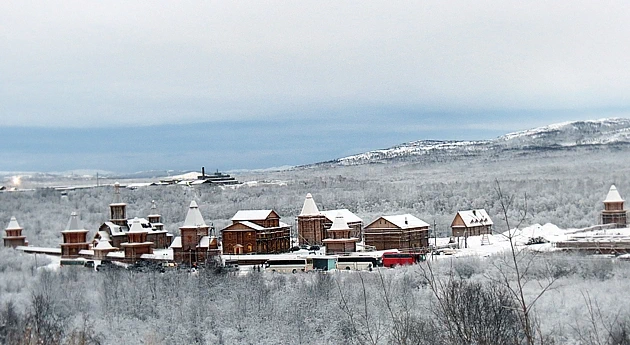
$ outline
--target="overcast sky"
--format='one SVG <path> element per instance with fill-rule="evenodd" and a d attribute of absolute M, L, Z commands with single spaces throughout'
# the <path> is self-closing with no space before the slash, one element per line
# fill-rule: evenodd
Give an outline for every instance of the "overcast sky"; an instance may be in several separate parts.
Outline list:
<path fill-rule="evenodd" d="M 192 2 L 66 1 L 2 1 L 0 9 L 0 170 L 68 170 L 85 168 L 130 171 L 154 169 L 196 169 L 202 165 L 224 169 L 256 168 L 311 163 L 418 139 L 489 139 L 505 133 L 562 121 L 630 116 L 630 2 L 624 1 L 423 1 L 401 2 L 352 1 Z"/>

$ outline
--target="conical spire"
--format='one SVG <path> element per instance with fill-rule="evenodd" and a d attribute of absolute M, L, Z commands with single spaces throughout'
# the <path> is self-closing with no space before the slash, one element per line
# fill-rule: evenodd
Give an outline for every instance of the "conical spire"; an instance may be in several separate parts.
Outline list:
<path fill-rule="evenodd" d="M 621 197 L 615 185 L 611 185 L 610 189 L 606 198 L 604 201 L 605 202 L 622 202 L 624 201 Z"/>
<path fill-rule="evenodd" d="M 66 227 L 66 230 L 81 230 L 80 226 L 79 225 L 78 216 L 76 212 L 72 212 L 68 223 Z"/>
<path fill-rule="evenodd" d="M 122 204 L 120 193 L 120 184 L 119 182 L 115 182 L 114 185 L 114 196 L 112 204 Z"/>
<path fill-rule="evenodd" d="M 350 228 L 345 220 L 344 216 L 340 213 L 338 213 L 335 218 L 331 227 L 328 231 L 345 230 L 351 230 L 351 228 Z"/>
<path fill-rule="evenodd" d="M 13 230 L 22 229 L 18 223 L 16 217 L 12 216 L 14 217 L 11 217 L 10 221 L 6 229 L 7 230 Z"/>
<path fill-rule="evenodd" d="M 306 196 L 303 206 L 302 210 L 299 216 L 314 216 L 319 215 L 321 214 L 318 209 L 313 199 L 312 195 L 309 192 Z"/>
<path fill-rule="evenodd" d="M 193 200 L 190 204 L 189 209 L 186 216 L 183 227 L 207 227 L 207 226 L 201 214 L 197 203 Z"/>

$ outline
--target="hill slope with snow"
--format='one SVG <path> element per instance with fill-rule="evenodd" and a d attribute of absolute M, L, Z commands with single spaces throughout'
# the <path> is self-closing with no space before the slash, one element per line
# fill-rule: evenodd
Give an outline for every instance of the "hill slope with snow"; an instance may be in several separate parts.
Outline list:
<path fill-rule="evenodd" d="M 507 152 L 524 151 L 522 152 L 570 149 L 578 147 L 593 147 L 605 145 L 630 145 L 630 119 L 623 118 L 599 119 L 598 120 L 567 122 L 507 134 L 492 140 L 464 141 L 420 140 L 401 144 L 390 148 L 375 150 L 316 164 L 355 165 L 393 161 L 415 161 L 425 159 L 437 159 L 471 157 L 487 155 L 494 156 Z"/>

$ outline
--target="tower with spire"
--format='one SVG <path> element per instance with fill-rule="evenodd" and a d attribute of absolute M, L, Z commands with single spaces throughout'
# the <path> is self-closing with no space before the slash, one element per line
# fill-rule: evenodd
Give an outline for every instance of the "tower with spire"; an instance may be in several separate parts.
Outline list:
<path fill-rule="evenodd" d="M 79 257 L 80 251 L 89 249 L 89 244 L 87 241 L 87 236 L 88 230 L 81 228 L 79 224 L 78 216 L 76 212 L 72 212 L 65 230 L 61 231 L 63 238 L 63 243 L 60 245 L 62 258 L 75 258 Z"/>
<path fill-rule="evenodd" d="M 325 223 L 327 219 L 319 210 L 311 194 L 309 192 L 306 196 L 301 212 L 297 218 L 298 236 L 300 244 L 315 245 L 322 245 L 323 241 L 326 237 Z"/>
<path fill-rule="evenodd" d="M 204 263 L 213 255 L 217 254 L 218 249 L 211 248 L 212 239 L 209 235 L 209 231 L 210 227 L 206 224 L 197 204 L 194 200 L 190 203 L 184 223 L 180 228 L 180 236 L 175 238 L 170 247 L 173 251 L 174 261 L 193 266 Z M 218 244 L 215 238 L 214 245 Z"/>
<path fill-rule="evenodd" d="M 620 195 L 615 185 L 612 185 L 610 188 L 606 198 L 603 202 L 604 204 L 604 209 L 601 213 L 601 224 L 615 224 L 619 227 L 627 227 L 627 210 L 624 209 L 624 201 Z"/>
<path fill-rule="evenodd" d="M 321 240 L 326 247 L 326 254 L 337 254 L 355 252 L 356 250 L 356 243 L 359 239 L 355 237 L 351 237 L 351 233 L 353 230 L 347 223 L 342 213 L 338 213 L 331 226 L 327 231 L 328 238 Z"/>
<path fill-rule="evenodd" d="M 114 197 L 113 202 L 109 205 L 110 209 L 110 222 L 122 227 L 128 227 L 127 221 L 126 208 L 127 204 L 121 201 L 120 190 L 120 185 L 117 181 L 114 185 Z"/>
<path fill-rule="evenodd" d="M 172 235 L 168 234 L 168 231 L 164 230 L 164 225 L 161 220 L 161 215 L 159 214 L 155 200 L 152 200 L 151 213 L 147 217 L 149 223 L 151 227 L 150 231 L 148 231 L 147 240 L 154 243 L 154 248 L 157 249 L 168 248 L 172 241 Z"/>
<path fill-rule="evenodd" d="M 3 239 L 5 247 L 10 247 L 14 248 L 18 246 L 24 246 L 29 244 L 26 240 L 26 237 L 22 235 L 23 228 L 19 225 L 15 217 L 11 217 L 10 221 L 8 225 L 5 230 L 5 234 Z"/>

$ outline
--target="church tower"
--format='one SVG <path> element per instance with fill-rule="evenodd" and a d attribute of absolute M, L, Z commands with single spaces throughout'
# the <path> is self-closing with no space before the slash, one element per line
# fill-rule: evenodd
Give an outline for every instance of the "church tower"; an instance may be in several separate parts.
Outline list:
<path fill-rule="evenodd" d="M 152 226 L 154 230 L 163 230 L 164 225 L 161 221 L 161 216 L 158 211 L 157 208 L 155 200 L 152 200 L 151 213 L 151 214 L 147 216 L 149 222 Z"/>
<path fill-rule="evenodd" d="M 128 226 L 127 222 L 126 209 L 127 204 L 121 201 L 120 190 L 120 185 L 117 181 L 114 185 L 114 198 L 113 203 L 109 204 L 110 210 L 110 222 L 111 222 L 122 227 L 126 227 Z"/>
<path fill-rule="evenodd" d="M 611 185 L 610 189 L 604 202 L 604 209 L 601 214 L 602 224 L 610 224 L 612 223 L 617 224 L 617 227 L 625 227 L 627 224 L 627 210 L 624 209 L 624 201 L 620 195 L 615 185 Z"/>
<path fill-rule="evenodd" d="M 309 192 L 306 196 L 301 213 L 297 218 L 299 244 L 317 245 L 321 245 L 326 237 L 326 233 L 325 226 L 326 218 L 319 210 L 313 199 L 312 195 Z"/>
<path fill-rule="evenodd" d="M 61 250 L 62 258 L 78 258 L 81 250 L 89 250 L 89 244 L 87 241 L 87 236 L 88 230 L 82 229 L 79 225 L 77 212 L 72 212 L 68 223 L 65 230 L 61 231 L 63 238 L 63 242 L 61 245 Z"/>
<path fill-rule="evenodd" d="M 15 217 L 11 217 L 10 221 L 5 231 L 5 235 L 3 239 L 5 247 L 10 247 L 14 248 L 18 246 L 24 246 L 29 244 L 26 240 L 26 237 L 22 235 L 23 228 L 19 225 Z"/>
<path fill-rule="evenodd" d="M 332 225 L 328 231 L 328 237 L 322 241 L 326 247 L 326 254 L 336 254 L 347 253 L 356 251 L 356 243 L 359 239 L 351 236 L 352 228 L 347 223 L 341 213 L 338 213 L 333 222 Z"/>

